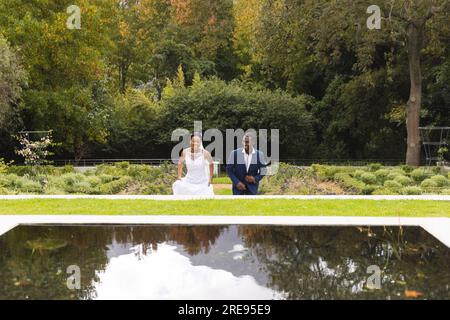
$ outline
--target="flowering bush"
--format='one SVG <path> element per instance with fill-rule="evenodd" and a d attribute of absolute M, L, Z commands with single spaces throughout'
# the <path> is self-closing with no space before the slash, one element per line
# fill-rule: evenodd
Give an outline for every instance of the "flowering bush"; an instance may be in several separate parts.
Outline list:
<path fill-rule="evenodd" d="M 24 134 L 17 137 L 22 148 L 16 151 L 17 154 L 23 157 L 25 161 L 25 165 L 32 165 L 30 166 L 42 165 L 49 162 L 45 159 L 49 156 L 54 154 L 47 150 L 49 147 L 54 145 L 52 138 L 50 133 L 40 139 L 35 141 L 30 141 L 28 134 Z"/>

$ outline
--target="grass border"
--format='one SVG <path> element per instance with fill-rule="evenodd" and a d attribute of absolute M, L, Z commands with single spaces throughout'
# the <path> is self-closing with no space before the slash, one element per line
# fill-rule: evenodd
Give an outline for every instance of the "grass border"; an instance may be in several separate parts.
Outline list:
<path fill-rule="evenodd" d="M 416 200 L 374 200 L 358 199 L 346 200 L 324 199 L 236 199 L 232 200 L 220 199 L 190 200 L 181 200 L 165 201 L 136 199 L 130 200 L 86 199 L 27 199 L 25 200 L 0 200 L 0 215 L 214 215 L 237 216 L 367 216 L 394 217 L 450 217 L 450 201 Z"/>

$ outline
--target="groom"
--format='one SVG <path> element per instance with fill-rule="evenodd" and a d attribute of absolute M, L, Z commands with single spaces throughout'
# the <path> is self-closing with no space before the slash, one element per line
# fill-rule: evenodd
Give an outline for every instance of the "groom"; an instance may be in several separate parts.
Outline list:
<path fill-rule="evenodd" d="M 259 183 L 263 177 L 262 169 L 267 166 L 262 152 L 253 148 L 253 137 L 249 134 L 245 134 L 242 141 L 243 147 L 233 151 L 232 152 L 229 157 L 226 168 L 227 174 L 231 179 L 233 184 L 233 195 L 257 195 Z"/>

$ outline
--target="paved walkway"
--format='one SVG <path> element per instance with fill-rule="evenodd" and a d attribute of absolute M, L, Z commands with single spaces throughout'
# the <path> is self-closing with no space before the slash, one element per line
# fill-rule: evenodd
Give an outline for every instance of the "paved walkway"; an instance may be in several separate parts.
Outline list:
<path fill-rule="evenodd" d="M 335 217 L 331 216 L 323 217 L 296 216 L 298 217 L 276 216 L 136 216 L 132 215 L 128 216 L 81 215 L 0 215 L 0 235 L 22 224 L 28 225 L 51 224 L 73 225 L 94 224 L 109 224 L 120 225 L 124 224 L 128 225 L 132 224 L 141 225 L 163 224 L 190 225 L 227 225 L 231 224 L 256 225 L 281 225 L 326 226 L 419 226 L 423 228 L 450 248 L 450 218 L 419 218 L 397 217 Z"/>
<path fill-rule="evenodd" d="M 169 201 L 178 200 L 193 200 L 216 199 L 224 200 L 255 199 L 288 199 L 311 200 L 315 199 L 336 200 L 417 200 L 440 201 L 450 201 L 450 195 L 370 195 L 366 196 L 362 195 L 269 195 L 247 196 L 231 196 L 227 195 L 205 196 L 184 196 L 162 195 L 0 195 L 0 200 L 16 200 L 39 199 L 97 199 L 120 200 L 136 200 L 134 199 L 147 200 Z"/>

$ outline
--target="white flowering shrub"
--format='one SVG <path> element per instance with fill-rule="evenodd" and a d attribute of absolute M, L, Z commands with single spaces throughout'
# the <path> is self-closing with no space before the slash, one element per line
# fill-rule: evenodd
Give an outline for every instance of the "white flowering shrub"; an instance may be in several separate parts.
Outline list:
<path fill-rule="evenodd" d="M 21 134 L 17 138 L 22 148 L 16 150 L 16 154 L 23 157 L 26 165 L 37 166 L 42 165 L 48 163 L 47 158 L 49 156 L 54 154 L 47 149 L 54 145 L 52 139 L 51 134 L 47 134 L 47 135 L 35 141 L 30 140 L 29 136 L 26 134 Z"/>

